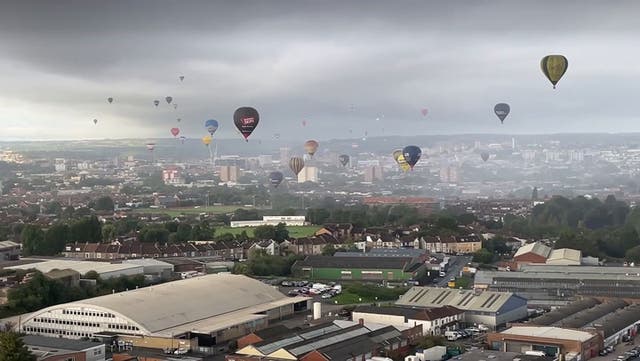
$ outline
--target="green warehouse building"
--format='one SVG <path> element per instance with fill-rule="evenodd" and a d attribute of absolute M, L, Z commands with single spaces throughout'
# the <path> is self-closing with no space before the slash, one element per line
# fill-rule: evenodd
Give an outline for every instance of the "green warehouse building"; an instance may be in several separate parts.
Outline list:
<path fill-rule="evenodd" d="M 398 281 L 415 280 L 424 276 L 426 268 L 424 263 L 417 258 L 405 257 L 343 257 L 321 256 L 308 256 L 303 260 L 297 261 L 292 267 L 292 272 L 296 277 L 317 280 L 355 280 Z"/>

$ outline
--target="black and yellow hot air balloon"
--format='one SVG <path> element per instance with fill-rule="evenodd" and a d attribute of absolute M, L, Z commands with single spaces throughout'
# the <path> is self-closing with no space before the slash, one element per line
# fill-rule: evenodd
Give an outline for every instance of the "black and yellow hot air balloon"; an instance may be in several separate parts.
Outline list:
<path fill-rule="evenodd" d="M 541 67 L 542 71 L 552 84 L 554 89 L 556 88 L 556 84 L 562 77 L 565 73 L 568 67 L 568 62 L 567 58 L 562 55 L 549 55 L 542 58 L 541 63 Z"/>

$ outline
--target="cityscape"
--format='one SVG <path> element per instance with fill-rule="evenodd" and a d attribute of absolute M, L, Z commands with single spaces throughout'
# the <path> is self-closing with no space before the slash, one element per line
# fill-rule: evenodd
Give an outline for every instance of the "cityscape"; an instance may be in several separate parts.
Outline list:
<path fill-rule="evenodd" d="M 0 63 L 6 71 L 0 91 L 0 361 L 596 361 L 625 361 L 640 358 L 640 212 L 640 128 L 635 107 L 637 2 L 607 4 L 590 1 L 401 2 L 184 1 L 45 2 L 8 0 L 0 13 Z"/>

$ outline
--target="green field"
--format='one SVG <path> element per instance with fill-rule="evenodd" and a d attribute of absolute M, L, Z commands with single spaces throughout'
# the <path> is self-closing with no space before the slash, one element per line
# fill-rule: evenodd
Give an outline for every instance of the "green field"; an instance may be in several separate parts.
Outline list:
<path fill-rule="evenodd" d="M 293 238 L 296 238 L 313 236 L 318 229 L 322 228 L 318 226 L 288 226 L 289 236 Z M 218 236 L 226 233 L 230 233 L 236 235 L 246 231 L 248 236 L 251 237 L 253 236 L 253 227 L 244 227 L 232 228 L 228 226 L 223 227 L 216 227 L 216 235 Z"/>
<path fill-rule="evenodd" d="M 212 214 L 220 214 L 233 213 L 237 209 L 242 208 L 244 209 L 246 207 L 238 206 L 232 206 L 225 205 L 221 206 L 217 206 L 201 207 L 197 208 L 193 207 L 175 208 L 143 208 L 134 210 L 135 213 L 154 214 L 165 214 L 171 217 L 182 215 L 191 215 L 203 213 Z"/>

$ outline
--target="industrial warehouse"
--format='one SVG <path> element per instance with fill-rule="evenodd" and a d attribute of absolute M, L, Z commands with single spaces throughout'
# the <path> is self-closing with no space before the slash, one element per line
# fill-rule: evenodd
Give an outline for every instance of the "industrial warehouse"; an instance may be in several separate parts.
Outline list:
<path fill-rule="evenodd" d="M 527 317 L 527 301 L 519 296 L 505 292 L 476 292 L 469 290 L 461 290 L 430 287 L 413 287 L 396 302 L 397 306 L 420 308 L 439 308 L 445 306 L 451 306 L 464 311 L 463 322 L 467 324 L 483 324 L 494 329 L 509 322 L 520 320 Z"/>
<path fill-rule="evenodd" d="M 171 348 L 178 345 L 190 349 L 205 349 L 268 326 L 270 320 L 276 320 L 308 309 L 309 297 L 287 297 L 274 288 L 256 280 L 241 275 L 217 274 L 193 278 L 49 307 L 34 313 L 22 321 L 21 330 L 29 334 L 76 339 L 109 335 L 136 346 L 152 348 Z"/>
<path fill-rule="evenodd" d="M 545 306 L 562 306 L 579 296 L 602 297 L 614 297 L 634 299 L 640 298 L 640 273 L 635 269 L 628 267 L 569 266 L 534 265 L 530 264 L 522 266 L 519 272 L 478 271 L 475 277 L 474 289 L 508 292 L 512 292 L 528 300 L 529 305 Z"/>

